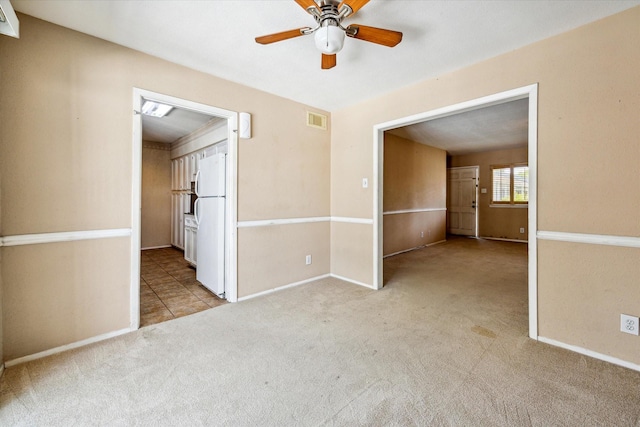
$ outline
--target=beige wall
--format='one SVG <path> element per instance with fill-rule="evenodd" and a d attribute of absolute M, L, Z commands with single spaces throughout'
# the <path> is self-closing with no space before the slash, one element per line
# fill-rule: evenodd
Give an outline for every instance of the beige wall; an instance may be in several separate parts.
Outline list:
<path fill-rule="evenodd" d="M 540 319 L 539 323 L 540 335 L 629 361 L 638 364 L 640 337 L 619 332 L 620 326 L 620 314 L 639 315 L 640 287 L 637 282 L 640 275 L 640 248 L 624 248 L 612 246 L 546 241 L 539 241 L 539 301 L 545 303 L 540 305 Z"/>
<path fill-rule="evenodd" d="M 240 269 L 239 274 L 239 282 L 238 297 L 240 298 L 287 284 L 291 284 L 329 273 L 330 266 L 330 243 L 328 238 L 330 233 L 330 222 L 320 222 L 318 223 L 283 225 L 276 225 L 264 227 L 255 227 L 239 228 L 238 233 L 238 241 L 242 260 L 256 267 L 249 269 Z M 312 265 L 306 265 L 305 255 L 312 255 Z M 266 241 L 272 242 L 277 241 L 277 245 L 267 247 L 262 243 Z"/>
<path fill-rule="evenodd" d="M 147 248 L 171 245 L 171 170 L 170 147 L 166 144 L 143 141 L 142 156 L 142 183 L 141 206 L 141 248 Z"/>
<path fill-rule="evenodd" d="M 390 213 L 396 211 L 427 209 L 446 209 L 446 152 L 442 150 L 386 133 L 384 139 L 383 212 L 383 255 L 390 254 L 438 242 L 446 239 L 446 211 L 417 212 L 396 214 Z"/>
<path fill-rule="evenodd" d="M 364 191 L 357 185 L 363 177 L 374 177 L 372 129 L 377 124 L 539 82 L 538 127 L 538 199 L 537 214 L 539 230 L 640 237 L 640 185 L 637 166 L 640 162 L 640 144 L 636 141 L 640 131 L 640 80 L 637 73 L 640 68 L 639 30 L 640 6 L 627 11 L 563 34 L 465 68 L 335 112 L 332 121 L 331 215 L 372 218 L 373 204 L 372 187 Z M 584 261 L 566 256 L 566 263 L 545 262 L 572 251 L 573 243 L 540 244 L 539 286 L 541 290 L 538 300 L 540 333 L 549 338 L 595 350 L 607 348 L 606 354 L 640 364 L 640 339 L 619 332 L 619 313 L 640 315 L 640 299 L 628 297 L 637 294 L 637 276 L 632 280 L 634 265 L 638 265 L 637 248 L 620 248 L 615 251 L 602 251 L 601 246 L 585 245 L 580 255 L 594 260 L 588 269 L 592 274 L 568 274 L 584 267 Z M 346 236 L 358 235 L 360 239 L 348 238 L 332 239 L 332 272 L 372 284 L 373 268 L 364 276 L 363 266 L 372 266 L 372 226 L 341 224 L 341 233 Z M 616 265 L 622 273 L 622 280 L 605 280 L 608 265 Z M 568 297 L 566 289 L 579 290 L 582 295 L 595 297 Z M 580 322 L 587 312 L 592 314 L 591 322 Z M 569 331 L 558 316 L 571 320 Z M 338 254 L 351 258 L 333 263 Z M 598 295 L 607 293 L 607 298 L 598 302 Z M 551 280 L 556 275 L 562 276 L 563 281 Z M 592 323 L 607 325 L 593 329 Z"/>
<path fill-rule="evenodd" d="M 479 166 L 479 185 L 477 205 L 478 221 L 478 236 L 483 237 L 490 237 L 528 241 L 528 209 L 519 207 L 490 207 L 491 201 L 491 165 L 519 163 L 526 163 L 528 159 L 527 147 L 522 148 L 490 151 L 450 157 L 450 167 Z M 521 234 L 518 229 L 525 228 L 525 233 Z M 479 189 L 486 188 L 487 192 L 483 194 Z"/>
<path fill-rule="evenodd" d="M 3 248 L 3 274 L 4 358 L 9 360 L 87 338 L 123 329 L 129 328 L 129 296 L 130 242 L 128 237 L 58 243 L 38 244 Z"/>
<path fill-rule="evenodd" d="M 240 221 L 329 215 L 330 132 L 306 127 L 306 110 L 330 113 L 179 66 L 117 45 L 20 14 L 21 39 L 0 37 L 0 127 L 3 133 L 0 148 L 0 198 L 2 235 L 131 228 L 132 138 L 132 89 L 136 87 L 234 111 L 252 112 L 253 139 L 239 141 L 238 188 L 238 216 Z M 115 246 L 108 239 L 66 243 L 60 252 L 58 244 L 1 248 L 3 260 L 2 279 L 4 294 L 4 360 L 24 356 L 125 327 L 129 324 L 130 250 L 128 239 Z M 254 252 L 267 253 L 281 249 L 281 243 L 290 233 L 285 226 L 238 243 L 239 289 L 256 292 L 308 278 L 309 268 L 297 261 L 310 252 L 322 254 L 330 243 L 329 232 L 309 242 L 313 247 L 292 247 L 291 264 L 271 264 L 271 257 L 253 257 Z M 111 269 L 101 278 L 103 269 L 81 252 L 108 259 Z M 318 270 L 328 274 L 328 262 L 322 262 L 319 254 Z M 45 274 L 26 267 L 32 264 L 47 269 Z M 109 311 L 90 309 L 104 305 L 106 292 Z M 40 314 L 32 317 L 30 306 L 37 306 Z M 279 279 L 263 281 L 263 275 L 274 275 Z M 274 273 L 288 268 L 286 278 Z M 55 332 L 45 323 L 52 317 Z"/>
<path fill-rule="evenodd" d="M 4 354 L 3 349 L 3 332 L 4 328 L 3 319 L 3 274 L 2 275 L 3 257 L 2 251 L 0 248 L 0 366 L 4 367 L 3 362 L 4 361 L 3 354 Z M 0 203 L 0 237 L 2 234 L 2 230 L 1 226 L 2 222 L 2 207 Z M 0 201 L 1 199 L 2 186 L 1 183 L 1 173 L 0 175 Z M 2 140 L 1 133 L 0 131 L 0 145 Z M 2 161 L 0 159 L 0 170 Z"/>
<path fill-rule="evenodd" d="M 365 224 L 331 221 L 331 273 L 344 278 L 369 286 L 372 284 L 371 278 L 371 274 L 373 267 L 373 256 L 372 252 L 373 244 L 373 236 L 370 225 Z M 348 275 L 342 275 L 341 272 L 348 272 Z"/>

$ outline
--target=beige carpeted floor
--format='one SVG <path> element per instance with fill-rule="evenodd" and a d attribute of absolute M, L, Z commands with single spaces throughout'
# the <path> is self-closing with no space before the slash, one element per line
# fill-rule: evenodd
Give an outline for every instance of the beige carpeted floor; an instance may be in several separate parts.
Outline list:
<path fill-rule="evenodd" d="M 136 332 L 87 347 L 7 369 L 0 383 L 0 425 L 193 425 L 286 426 L 342 425 L 569 426 L 640 426 L 640 373 L 527 339 L 526 245 L 456 238 L 444 244 L 386 259 L 385 267 L 386 288 L 377 292 L 331 278 L 141 329 Z"/>

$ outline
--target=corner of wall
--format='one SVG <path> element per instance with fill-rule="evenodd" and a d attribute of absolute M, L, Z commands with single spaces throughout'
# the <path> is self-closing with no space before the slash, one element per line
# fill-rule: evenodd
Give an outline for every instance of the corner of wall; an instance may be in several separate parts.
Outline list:
<path fill-rule="evenodd" d="M 2 218 L 1 213 L 2 211 L 0 202 L 0 378 L 4 370 L 4 361 L 3 338 L 3 300 L 2 296 L 3 292 L 2 265 L 2 246 L 1 242 L 2 238 Z M 0 197 L 2 192 L 2 185 L 1 187 L 2 178 L 0 174 Z"/>

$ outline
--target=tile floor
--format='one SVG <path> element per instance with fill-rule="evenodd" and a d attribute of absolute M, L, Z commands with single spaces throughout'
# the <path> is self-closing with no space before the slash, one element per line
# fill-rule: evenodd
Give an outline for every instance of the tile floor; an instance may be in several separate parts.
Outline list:
<path fill-rule="evenodd" d="M 226 301 L 219 298 L 202 286 L 196 279 L 195 271 L 184 259 L 183 252 L 174 248 L 157 249 L 145 250 L 141 252 L 140 309 L 140 326 L 146 326 L 177 318 L 212 308 L 226 303 Z"/>

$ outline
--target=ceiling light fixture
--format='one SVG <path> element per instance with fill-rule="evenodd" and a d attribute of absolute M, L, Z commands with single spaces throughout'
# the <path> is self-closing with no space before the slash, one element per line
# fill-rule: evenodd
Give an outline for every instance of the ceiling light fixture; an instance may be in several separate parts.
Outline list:
<path fill-rule="evenodd" d="M 146 100 L 145 101 L 142 107 L 142 114 L 148 115 L 148 116 L 160 118 L 166 116 L 174 107 L 169 105 L 163 104 L 154 101 Z"/>
<path fill-rule="evenodd" d="M 345 37 L 345 33 L 344 31 L 335 20 L 329 19 L 322 22 L 322 26 L 314 33 L 315 44 L 318 49 L 325 54 L 336 54 L 343 48 Z"/>

